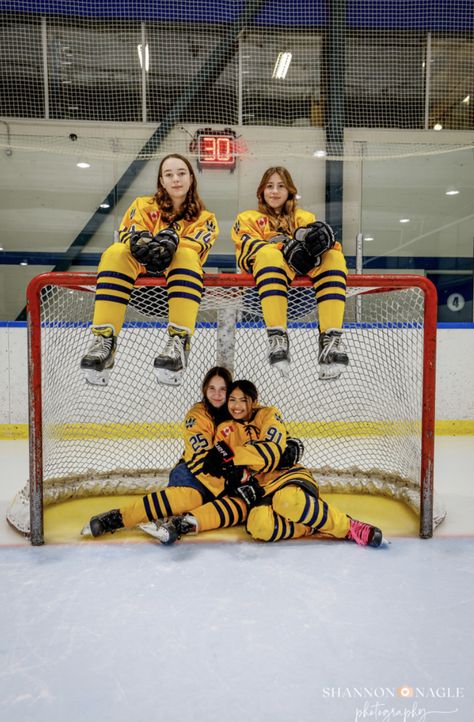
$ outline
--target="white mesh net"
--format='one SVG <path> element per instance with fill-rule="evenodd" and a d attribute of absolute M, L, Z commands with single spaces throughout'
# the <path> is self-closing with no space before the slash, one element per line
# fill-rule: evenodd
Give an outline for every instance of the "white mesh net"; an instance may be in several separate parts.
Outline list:
<path fill-rule="evenodd" d="M 147 491 L 167 481 L 167 471 L 177 462 L 182 450 L 181 424 L 187 409 L 201 397 L 201 381 L 209 368 L 219 362 L 233 369 L 235 378 L 251 378 L 258 387 L 262 404 L 280 407 L 290 433 L 303 439 L 305 445 L 304 464 L 312 470 L 323 490 L 344 490 L 383 494 L 402 499 L 418 511 L 420 498 L 424 324 L 424 295 L 421 288 L 387 289 L 381 276 L 378 286 L 359 288 L 349 286 L 344 337 L 351 364 L 337 381 L 318 381 L 318 344 L 317 311 L 312 288 L 304 283 L 290 289 L 289 320 L 292 363 L 291 379 L 282 379 L 267 363 L 267 338 L 256 288 L 235 286 L 225 287 L 220 284 L 226 276 L 206 277 L 206 286 L 183 385 L 177 388 L 157 385 L 152 364 L 166 338 L 167 310 L 166 290 L 161 286 L 136 286 L 128 309 L 126 324 L 120 335 L 114 370 L 107 387 L 87 386 L 78 364 L 91 340 L 89 326 L 93 311 L 94 287 L 55 286 L 53 275 L 41 293 L 41 352 L 43 404 L 43 473 L 46 504 L 75 496 Z"/>
<path fill-rule="evenodd" d="M 77 153 L 67 131 L 81 125 L 82 148 L 92 155 L 154 158 L 171 129 L 182 123 L 187 131 L 169 139 L 168 151 L 186 152 L 196 125 L 233 126 L 243 138 L 235 147 L 236 155 L 266 156 L 265 137 L 246 141 L 246 126 L 313 127 L 315 135 L 302 147 L 297 135 L 288 137 L 294 155 L 333 158 L 373 158 L 443 152 L 473 146 L 472 133 L 433 138 L 429 130 L 473 131 L 474 56 L 472 3 L 459 0 L 367 0 L 363 2 L 310 0 L 196 0 L 144 3 L 140 0 L 37 0 L 4 0 L 1 7 L 0 80 L 0 113 L 4 118 L 46 120 L 45 126 L 32 132 L 27 126 L 0 127 L 1 134 L 10 147 Z M 363 141 L 344 129 L 379 129 L 391 131 L 383 141 Z"/>

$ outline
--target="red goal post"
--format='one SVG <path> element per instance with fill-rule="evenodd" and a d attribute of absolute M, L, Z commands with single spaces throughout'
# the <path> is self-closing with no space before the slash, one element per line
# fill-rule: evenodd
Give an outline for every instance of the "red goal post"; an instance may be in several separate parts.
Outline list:
<path fill-rule="evenodd" d="M 166 482 L 167 471 L 178 460 L 181 447 L 180 424 L 188 407 L 200 398 L 200 384 L 205 371 L 216 363 L 228 365 L 238 378 L 248 377 L 258 385 L 262 403 L 280 407 L 291 432 L 302 437 L 305 444 L 304 464 L 313 470 L 322 490 L 380 494 L 403 500 L 420 515 L 420 536 L 427 539 L 444 516 L 433 504 L 433 479 L 437 297 L 434 285 L 424 277 L 409 275 L 349 275 L 344 338 L 351 364 L 338 381 L 319 381 L 317 373 L 317 309 L 309 278 L 296 278 L 290 290 L 288 318 L 293 370 L 289 380 L 280 379 L 268 365 L 265 330 L 253 277 L 242 274 L 206 274 L 204 294 L 183 387 L 159 387 L 152 373 L 153 359 L 166 336 L 167 304 L 163 277 L 141 277 L 137 280 L 119 340 L 115 367 L 108 387 L 88 388 L 83 379 L 78 364 L 89 342 L 96 274 L 64 272 L 42 274 L 31 281 L 27 292 L 30 454 L 29 523 L 12 523 L 29 535 L 34 546 L 44 542 L 43 504 L 77 496 L 123 493 L 130 483 L 130 493 L 143 493 Z"/>

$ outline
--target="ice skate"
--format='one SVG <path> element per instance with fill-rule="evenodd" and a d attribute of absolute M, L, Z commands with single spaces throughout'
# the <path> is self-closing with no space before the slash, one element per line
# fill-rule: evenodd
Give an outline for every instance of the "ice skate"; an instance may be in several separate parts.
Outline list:
<path fill-rule="evenodd" d="M 349 531 L 346 537 L 346 540 L 353 541 L 359 545 L 377 547 L 381 545 L 383 541 L 383 535 L 380 529 L 367 523 L 350 518 L 350 526 Z"/>
<path fill-rule="evenodd" d="M 181 384 L 186 369 L 190 346 L 190 341 L 189 330 L 170 325 L 168 329 L 169 337 L 163 350 L 155 359 L 154 364 L 154 369 L 159 383 L 176 386 Z"/>
<path fill-rule="evenodd" d="M 279 372 L 283 378 L 288 378 L 290 374 L 290 364 L 289 341 L 287 332 L 282 328 L 267 328 L 269 347 L 269 352 L 268 357 L 270 365 Z"/>
<path fill-rule="evenodd" d="M 107 385 L 114 365 L 114 359 L 117 343 L 115 332 L 113 326 L 93 326 L 92 331 L 94 338 L 80 364 L 87 382 L 93 385 Z"/>
<path fill-rule="evenodd" d="M 196 534 L 198 530 L 197 521 L 190 513 L 185 515 L 171 517 L 165 521 L 163 520 L 157 520 L 152 522 L 138 525 L 140 529 L 151 536 L 157 539 L 163 544 L 170 545 L 177 541 L 183 535 L 191 533 Z"/>
<path fill-rule="evenodd" d="M 319 340 L 319 379 L 322 380 L 338 378 L 342 372 L 347 367 L 349 360 L 347 355 L 341 346 L 342 332 L 340 329 L 329 329 L 325 332 L 320 333 Z"/>
<path fill-rule="evenodd" d="M 119 509 L 114 509 L 92 517 L 87 525 L 86 524 L 80 533 L 84 536 L 90 536 L 97 537 L 107 533 L 113 533 L 117 530 L 124 528 L 122 515 Z"/>

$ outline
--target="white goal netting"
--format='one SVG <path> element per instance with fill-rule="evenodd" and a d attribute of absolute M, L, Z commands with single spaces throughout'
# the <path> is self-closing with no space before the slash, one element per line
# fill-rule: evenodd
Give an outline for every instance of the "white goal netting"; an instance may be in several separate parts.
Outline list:
<path fill-rule="evenodd" d="M 89 343 L 94 294 L 94 277 L 73 274 L 47 275 L 39 295 L 39 314 L 34 336 L 31 365 L 41 382 L 42 406 L 32 401 L 31 420 L 42 414 L 41 428 L 36 428 L 43 462 L 33 473 L 42 480 L 45 504 L 81 496 L 144 492 L 166 483 L 168 470 L 177 462 L 182 450 L 181 423 L 189 406 L 201 398 L 201 382 L 208 369 L 219 362 L 231 368 L 235 378 L 249 378 L 257 385 L 263 405 L 276 405 L 282 411 L 290 433 L 304 439 L 304 464 L 311 469 L 324 491 L 350 491 L 388 495 L 404 501 L 419 513 L 422 494 L 431 515 L 430 489 L 422 491 L 422 476 L 430 467 L 423 447 L 423 405 L 434 403 L 434 390 L 426 388 L 426 364 L 433 370 L 434 360 L 426 357 L 426 302 L 423 287 L 386 281 L 383 276 L 369 278 L 363 286 L 354 285 L 358 277 L 349 277 L 349 296 L 346 309 L 344 338 L 351 365 L 338 381 L 318 381 L 318 341 L 317 310 L 312 289 L 306 279 L 290 289 L 289 322 L 292 362 L 291 378 L 283 380 L 267 363 L 267 340 L 257 293 L 249 276 L 208 276 L 184 383 L 179 388 L 157 385 L 152 364 L 166 338 L 167 296 L 163 285 L 142 285 L 135 287 L 127 313 L 126 324 L 119 337 L 115 366 L 108 387 L 87 386 L 78 365 Z M 162 279 L 147 279 L 141 283 L 162 283 Z M 435 524 L 443 514 L 435 511 Z"/>
<path fill-rule="evenodd" d="M 36 0 L 3 0 L 0 9 L 0 115 L 5 119 L 0 136 L 8 147 L 76 154 L 79 146 L 70 140 L 80 126 L 80 148 L 92 157 L 111 156 L 148 159 L 155 157 L 170 129 L 185 124 L 186 132 L 171 139 L 169 151 L 187 152 L 195 127 L 232 126 L 242 137 L 235 147 L 236 156 L 275 157 L 271 142 L 246 136 L 245 128 L 258 126 L 314 128 L 314 137 L 304 144 L 291 140 L 293 155 L 319 158 L 375 158 L 437 153 L 473 146 L 472 133 L 447 141 L 419 131 L 473 131 L 474 23 L 472 3 L 461 0 L 333 0 L 197 0 L 145 3 L 140 0 Z M 344 129 L 377 129 L 392 131 L 385 139 L 362 142 Z M 16 119 L 46 121 L 41 131 L 8 123 Z M 419 133 L 410 137 L 393 130 Z"/>

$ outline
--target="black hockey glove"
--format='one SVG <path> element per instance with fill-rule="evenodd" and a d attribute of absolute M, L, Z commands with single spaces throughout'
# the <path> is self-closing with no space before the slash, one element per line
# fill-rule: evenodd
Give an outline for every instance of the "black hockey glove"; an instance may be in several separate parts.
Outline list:
<path fill-rule="evenodd" d="M 286 261 L 291 268 L 299 275 L 305 275 L 320 264 L 322 254 L 334 246 L 335 242 L 333 231 L 329 225 L 321 221 L 317 221 L 307 226 L 298 228 L 295 233 L 295 237 L 288 242 L 284 247 L 282 251 Z"/>
<path fill-rule="evenodd" d="M 226 480 L 224 489 L 229 496 L 241 497 L 248 507 L 255 505 L 263 496 L 264 490 L 255 478 L 250 475 L 245 483 L 233 484 L 227 480 Z M 243 467 L 235 467 L 239 468 L 243 471 Z"/>
<path fill-rule="evenodd" d="M 150 250 L 149 249 L 149 245 L 153 238 L 152 234 L 148 231 L 139 231 L 131 234 L 130 239 L 130 249 L 134 258 L 144 265 L 145 265 L 149 257 Z"/>
<path fill-rule="evenodd" d="M 302 241 L 309 253 L 315 258 L 319 257 L 323 253 L 333 247 L 335 243 L 334 233 L 331 227 L 323 221 L 316 221 L 307 226 L 296 229 L 294 238 L 299 241 Z"/>
<path fill-rule="evenodd" d="M 226 473 L 224 473 L 224 467 L 230 466 L 236 468 L 233 461 L 234 454 L 232 450 L 224 441 L 220 441 L 208 452 L 204 459 L 202 470 L 205 473 L 213 476 L 226 478 Z"/>
<path fill-rule="evenodd" d="M 166 270 L 172 261 L 179 243 L 179 237 L 173 229 L 169 228 L 161 231 L 156 234 L 153 239 L 153 243 L 158 245 L 152 249 L 150 261 L 147 265 L 147 269 L 158 273 Z"/>
<path fill-rule="evenodd" d="M 302 457 L 304 452 L 304 446 L 302 441 L 298 438 L 288 437 L 285 449 L 281 456 L 277 469 L 280 470 L 289 469 L 298 464 Z"/>
<path fill-rule="evenodd" d="M 170 229 L 165 229 L 152 236 L 149 231 L 144 231 L 133 233 L 130 238 L 130 247 L 132 255 L 142 264 L 146 267 L 147 271 L 154 273 L 159 273 L 164 271 L 170 264 L 176 251 L 179 242 L 179 238 L 174 230 Z"/>

